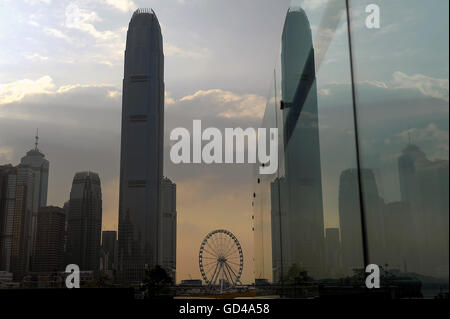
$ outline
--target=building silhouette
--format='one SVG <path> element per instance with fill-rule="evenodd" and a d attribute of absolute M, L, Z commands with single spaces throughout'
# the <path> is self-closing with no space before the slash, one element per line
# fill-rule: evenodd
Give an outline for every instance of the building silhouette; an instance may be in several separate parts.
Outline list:
<path fill-rule="evenodd" d="M 48 179 L 49 173 L 49 161 L 45 157 L 45 156 L 38 148 L 38 142 L 39 138 L 37 131 L 35 139 L 35 147 L 26 153 L 26 156 L 21 158 L 21 164 L 30 166 L 32 168 L 34 175 L 33 181 L 34 187 L 32 210 L 32 217 L 30 238 L 29 249 L 29 255 L 33 257 L 34 243 L 36 238 L 37 218 L 39 208 L 47 206 Z"/>
<path fill-rule="evenodd" d="M 129 24 L 126 46 L 123 89 L 120 177 L 119 216 L 119 255 L 118 259 L 120 280 L 130 282 L 139 282 L 143 277 L 145 268 L 153 266 L 162 262 L 161 243 L 161 214 L 162 210 L 161 197 L 161 185 L 163 174 L 164 95 L 164 61 L 162 36 L 159 22 L 153 10 L 143 9 L 138 9 L 134 13 Z"/>
<path fill-rule="evenodd" d="M 318 119 L 317 88 L 315 71 L 314 50 L 309 22 L 304 10 L 300 8 L 290 8 L 287 14 L 282 36 L 281 69 L 282 82 L 281 87 L 282 100 L 281 104 L 283 125 L 284 175 L 276 179 L 271 185 L 272 237 L 273 281 L 281 281 L 293 266 L 299 267 L 314 277 L 319 278 L 325 276 L 325 245 L 323 208 L 322 199 L 322 184 Z"/>
<path fill-rule="evenodd" d="M 34 173 L 31 167 L 24 165 L 19 165 L 15 167 L 11 165 L 0 166 L 0 270 L 13 273 L 14 280 L 21 280 L 30 268 L 30 242 L 31 232 L 34 185 Z"/>
<path fill-rule="evenodd" d="M 117 231 L 102 231 L 102 247 L 103 270 L 108 271 L 112 271 L 116 269 L 117 261 Z"/>
<path fill-rule="evenodd" d="M 325 238 L 325 246 L 326 266 L 326 270 L 328 277 L 337 278 L 341 275 L 341 251 L 340 236 L 340 232 L 339 228 L 326 228 L 325 233 L 326 237 Z"/>
<path fill-rule="evenodd" d="M 415 234 L 415 239 L 412 243 L 415 253 L 411 258 L 409 269 L 421 273 L 442 278 L 448 278 L 449 242 L 448 226 L 449 222 L 449 160 L 430 160 L 418 146 L 409 144 L 402 152 L 398 159 L 398 165 L 401 199 L 409 208 L 410 216 L 408 223 L 412 233 Z"/>
<path fill-rule="evenodd" d="M 37 227 L 34 257 L 33 255 L 32 272 L 49 273 L 58 271 L 62 271 L 65 269 L 64 260 L 64 246 L 66 215 L 63 209 L 58 207 L 41 207 L 38 212 Z"/>
<path fill-rule="evenodd" d="M 81 172 L 75 174 L 70 195 L 69 207 L 66 262 L 69 264 L 77 264 L 82 271 L 93 271 L 98 275 L 100 258 L 100 248 L 102 217 L 102 198 L 100 178 L 97 173 L 89 172 Z"/>
<path fill-rule="evenodd" d="M 176 199 L 176 184 L 167 178 L 164 178 L 162 182 L 162 211 L 163 215 L 162 222 L 162 265 L 175 282 L 176 268 L 176 252 L 177 230 L 177 222 Z"/>
<path fill-rule="evenodd" d="M 359 190 L 358 173 L 357 169 L 347 169 L 341 173 L 339 187 L 339 213 L 340 231 L 342 250 L 342 259 L 343 269 L 346 274 L 351 274 L 354 269 L 360 269 L 364 267 L 363 253 L 362 228 L 360 205 Z M 361 175 L 362 193 L 365 211 L 368 242 L 368 251 L 371 262 L 383 265 L 387 262 L 385 228 L 386 220 L 385 216 L 386 212 L 386 207 L 383 199 L 380 197 L 374 173 L 369 169 L 361 169 L 359 173 Z"/>
<path fill-rule="evenodd" d="M 344 270 L 346 274 L 351 274 L 353 269 L 364 268 L 362 234 L 362 229 L 360 209 L 359 191 L 357 169 L 349 169 L 342 172 L 340 176 L 339 189 L 339 218 L 341 242 L 341 250 L 343 270 Z"/>

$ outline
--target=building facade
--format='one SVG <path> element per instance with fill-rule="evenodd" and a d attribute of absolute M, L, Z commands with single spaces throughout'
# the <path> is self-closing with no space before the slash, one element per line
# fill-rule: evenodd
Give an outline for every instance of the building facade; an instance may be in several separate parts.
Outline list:
<path fill-rule="evenodd" d="M 33 213 L 31 226 L 30 243 L 29 247 L 30 251 L 29 254 L 33 257 L 35 244 L 37 224 L 37 217 L 39 208 L 47 206 L 48 179 L 49 173 L 49 161 L 45 157 L 45 156 L 38 148 L 38 137 L 36 133 L 36 139 L 35 148 L 27 152 L 25 156 L 21 158 L 21 164 L 30 166 L 32 168 L 34 175 L 33 185 L 34 184 L 33 204 L 32 211 Z"/>
<path fill-rule="evenodd" d="M 116 270 L 117 262 L 117 231 L 102 231 L 102 266 L 104 271 L 111 271 Z"/>
<path fill-rule="evenodd" d="M 162 266 L 169 274 L 175 282 L 176 276 L 176 259 L 177 225 L 176 196 L 176 184 L 167 178 L 164 178 L 162 182 L 162 217 L 162 240 L 161 244 L 162 258 Z"/>
<path fill-rule="evenodd" d="M 32 218 L 33 197 L 34 191 L 34 175 L 33 170 L 30 166 L 20 165 L 13 167 L 12 165 L 0 166 L 0 270 L 11 272 L 14 276 L 14 280 L 20 280 L 29 271 L 31 262 L 30 255 L 30 245 Z"/>
<path fill-rule="evenodd" d="M 121 280 L 129 282 L 139 282 L 143 277 L 145 268 L 160 264 L 162 256 L 160 249 L 161 226 L 161 185 L 163 174 L 164 104 L 164 66 L 163 45 L 160 25 L 154 11 L 145 9 L 139 9 L 132 15 L 127 34 L 123 86 L 120 179 L 119 212 L 119 254 L 118 252 L 119 273 Z"/>
<path fill-rule="evenodd" d="M 37 224 L 37 228 L 34 253 L 32 265 L 32 272 L 47 273 L 62 271 L 65 269 L 64 260 L 64 255 L 66 214 L 62 208 L 56 207 L 41 207 L 38 212 Z"/>
<path fill-rule="evenodd" d="M 98 174 L 91 172 L 82 172 L 75 174 L 70 195 L 69 207 L 68 226 L 66 261 L 69 264 L 77 264 L 82 271 L 93 271 L 98 275 L 99 268 L 102 219 L 102 196 L 100 179 Z"/>
<path fill-rule="evenodd" d="M 310 25 L 305 12 L 299 8 L 290 8 L 287 14 L 282 36 L 281 68 L 282 72 L 281 101 L 281 109 L 280 119 L 283 124 L 282 143 L 283 155 L 281 160 L 284 170 L 277 179 L 271 183 L 272 256 L 273 272 L 274 281 L 279 282 L 289 277 L 288 273 L 292 273 L 291 269 L 300 268 L 317 278 L 325 275 L 325 242 L 322 195 L 322 187 L 320 147 L 318 121 L 317 89 L 316 84 L 314 51 Z"/>

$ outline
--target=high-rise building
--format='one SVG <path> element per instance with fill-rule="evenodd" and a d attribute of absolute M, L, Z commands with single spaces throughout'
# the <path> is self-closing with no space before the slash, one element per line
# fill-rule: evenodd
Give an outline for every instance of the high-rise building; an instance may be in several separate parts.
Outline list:
<path fill-rule="evenodd" d="M 14 280 L 21 280 L 30 267 L 30 258 L 29 251 L 32 217 L 34 175 L 32 167 L 24 165 L 19 165 L 14 167 L 10 164 L 5 166 L 0 166 L 0 270 L 11 272 L 14 276 Z"/>
<path fill-rule="evenodd" d="M 39 208 L 47 206 L 48 177 L 49 175 L 49 161 L 45 159 L 45 155 L 38 149 L 38 133 L 36 133 L 35 148 L 27 152 L 26 156 L 22 157 L 21 164 L 30 166 L 34 173 L 34 189 L 32 209 L 32 217 L 29 250 L 30 257 L 33 255 L 34 245 L 36 236 L 37 222 L 37 216 Z"/>
<path fill-rule="evenodd" d="M 32 268 L 32 272 L 37 272 L 46 273 L 60 271 L 64 270 L 64 245 L 66 217 L 64 210 L 58 207 L 41 207 L 38 212 L 36 237 Z"/>
<path fill-rule="evenodd" d="M 430 160 L 420 148 L 410 143 L 403 151 L 398 160 L 398 165 L 401 199 L 409 206 L 411 230 L 415 235 L 416 241 L 413 248 L 418 256 L 420 257 L 414 265 L 410 265 L 410 270 L 437 277 L 448 278 L 449 244 L 449 234 L 448 230 L 449 220 L 449 160 Z"/>
<path fill-rule="evenodd" d="M 279 216 L 274 221 L 279 225 L 278 238 L 272 238 L 273 257 L 275 266 L 277 257 L 281 262 L 280 267 L 274 267 L 274 281 L 278 281 L 292 270 L 300 267 L 303 271 L 307 271 L 313 278 L 322 278 L 325 274 L 325 261 L 324 224 L 322 194 L 322 183 L 318 118 L 317 87 L 315 69 L 314 51 L 309 21 L 303 9 L 299 8 L 290 8 L 286 17 L 282 38 L 281 66 L 282 83 L 281 87 L 283 131 L 284 165 L 284 175 L 274 181 L 271 190 L 280 199 L 272 202 L 272 217 L 275 211 Z"/>
<path fill-rule="evenodd" d="M 325 231 L 326 236 L 325 239 L 325 245 L 326 265 L 327 275 L 333 277 L 339 277 L 341 273 L 341 252 L 340 237 L 340 233 L 339 228 L 327 228 Z"/>
<path fill-rule="evenodd" d="M 342 172 L 340 177 L 339 192 L 339 212 L 340 228 L 342 248 L 342 260 L 344 269 L 348 275 L 353 269 L 362 268 L 364 264 L 363 255 L 363 248 L 361 215 L 360 208 L 358 173 L 357 169 L 349 169 Z M 385 233 L 386 215 L 386 206 L 384 200 L 380 197 L 374 173 L 371 169 L 361 169 L 359 173 L 361 178 L 361 184 L 365 213 L 365 226 L 368 243 L 368 247 L 369 262 L 384 265 L 388 263 L 386 251 L 387 246 Z"/>
<path fill-rule="evenodd" d="M 117 231 L 102 231 L 102 245 L 103 265 L 103 269 L 109 271 L 116 269 L 117 243 Z"/>
<path fill-rule="evenodd" d="M 175 282 L 176 268 L 176 251 L 177 229 L 176 193 L 176 184 L 167 178 L 164 178 L 162 182 L 162 212 L 163 216 L 162 221 L 162 241 L 161 245 L 162 257 L 162 265 Z"/>
<path fill-rule="evenodd" d="M 70 195 L 68 223 L 67 248 L 67 263 L 72 264 L 77 264 L 82 271 L 93 271 L 97 274 L 99 270 L 102 214 L 102 198 L 100 178 L 97 173 L 89 172 L 81 172 L 75 174 Z"/>
<path fill-rule="evenodd" d="M 162 255 L 160 251 L 161 223 L 161 185 L 163 174 L 164 103 L 164 61 L 162 36 L 159 22 L 153 10 L 139 9 L 134 12 L 129 25 L 127 36 L 123 85 L 120 179 L 119 212 L 119 274 L 122 281 L 137 282 L 143 278 L 145 268 L 160 264 Z"/>

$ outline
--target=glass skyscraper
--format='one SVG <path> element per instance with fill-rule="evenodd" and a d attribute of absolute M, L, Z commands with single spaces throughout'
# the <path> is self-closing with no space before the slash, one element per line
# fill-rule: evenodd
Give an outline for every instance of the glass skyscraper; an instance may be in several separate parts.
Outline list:
<path fill-rule="evenodd" d="M 119 216 L 119 250 L 118 254 L 119 274 L 122 281 L 131 282 L 139 282 L 143 277 L 145 268 L 161 263 L 161 245 L 160 241 L 162 202 L 161 184 L 163 176 L 164 95 L 164 65 L 163 46 L 161 30 L 158 20 L 153 10 L 143 9 L 138 9 L 134 13 L 129 24 L 126 47 L 123 86 L 120 179 Z"/>

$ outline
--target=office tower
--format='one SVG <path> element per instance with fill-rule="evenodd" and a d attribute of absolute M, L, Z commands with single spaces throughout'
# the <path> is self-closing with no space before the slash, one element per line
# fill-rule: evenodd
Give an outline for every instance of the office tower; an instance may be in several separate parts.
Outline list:
<path fill-rule="evenodd" d="M 385 226 L 384 226 L 387 245 L 385 252 L 390 268 L 400 269 L 406 272 L 409 270 L 416 271 L 418 270 L 419 254 L 418 246 L 420 234 L 417 233 L 418 229 L 415 229 L 409 205 L 404 202 L 392 202 L 387 204 L 386 203 L 385 216 Z"/>
<path fill-rule="evenodd" d="M 66 218 L 65 221 L 65 226 L 64 245 L 64 250 L 65 258 L 67 255 L 67 244 L 68 228 L 68 224 L 70 208 L 70 201 L 66 201 L 63 206 L 63 209 L 65 213 Z"/>
<path fill-rule="evenodd" d="M 282 262 L 279 276 L 274 275 L 275 282 L 283 277 L 293 269 L 300 268 L 314 278 L 320 278 L 325 275 L 324 232 L 324 219 L 323 214 L 320 148 L 318 120 L 317 90 L 315 72 L 314 51 L 309 21 L 303 9 L 297 8 L 290 8 L 287 14 L 282 37 L 281 68 L 282 84 L 281 82 L 283 133 L 284 165 L 285 169 L 283 179 L 277 183 L 278 187 L 270 187 L 279 197 L 280 207 L 276 209 L 281 217 L 279 219 L 281 236 L 279 245 L 273 248 L 275 252 L 274 256 L 279 255 Z"/>
<path fill-rule="evenodd" d="M 97 173 L 89 172 L 81 172 L 75 174 L 70 194 L 68 224 L 67 247 L 67 263 L 72 264 L 77 264 L 82 271 L 93 271 L 97 274 L 99 270 L 101 233 L 102 219 L 102 198 L 100 178 Z"/>
<path fill-rule="evenodd" d="M 10 165 L 5 166 L 0 166 L 0 270 L 11 272 L 14 276 L 14 280 L 21 280 L 30 267 L 30 258 L 29 251 L 32 216 L 34 175 L 31 167 L 23 165 L 14 166 Z"/>
<path fill-rule="evenodd" d="M 102 234 L 102 253 L 104 258 L 103 259 L 103 266 L 104 270 L 115 270 L 116 268 L 116 258 L 117 244 L 116 246 L 117 238 L 117 232 L 115 231 L 103 231 Z"/>
<path fill-rule="evenodd" d="M 358 173 L 356 169 L 349 169 L 342 172 L 340 177 L 339 192 L 339 213 L 342 253 L 342 259 L 344 270 L 347 274 L 352 273 L 353 269 L 364 268 L 362 234 L 362 229 L 360 205 Z M 365 224 L 368 241 L 368 247 L 369 262 L 384 265 L 388 262 L 385 252 L 387 246 L 385 232 L 386 232 L 385 225 L 386 206 L 383 199 L 380 197 L 374 173 L 369 169 L 360 169 L 361 180 L 361 184 L 365 216 Z"/>
<path fill-rule="evenodd" d="M 161 263 L 160 240 L 161 208 L 161 186 L 163 170 L 164 106 L 164 62 L 162 37 L 159 23 L 154 11 L 146 9 L 138 9 L 134 13 L 129 24 L 127 35 L 123 86 L 120 179 L 119 212 L 119 274 L 122 281 L 133 282 L 139 282 L 143 277 L 145 268 Z"/>
<path fill-rule="evenodd" d="M 325 241 L 326 265 L 327 275 L 333 277 L 339 277 L 341 272 L 341 254 L 340 235 L 339 228 L 326 228 L 325 233 L 326 234 Z"/>
<path fill-rule="evenodd" d="M 162 182 L 162 245 L 162 265 L 175 282 L 176 268 L 176 251 L 177 229 L 176 193 L 176 184 L 167 178 L 164 178 Z"/>
<path fill-rule="evenodd" d="M 398 165 L 400 188 L 402 202 L 408 204 L 410 212 L 411 227 L 416 235 L 415 250 L 418 254 L 419 258 L 416 265 L 410 265 L 410 270 L 437 277 L 448 278 L 449 224 L 449 160 L 430 160 L 422 150 L 415 145 L 410 144 L 403 151 L 398 160 Z"/>
<path fill-rule="evenodd" d="M 353 269 L 360 269 L 364 267 L 362 233 L 359 193 L 357 169 L 349 169 L 342 172 L 340 176 L 339 189 L 339 217 L 341 244 L 341 250 L 343 269 L 346 275 L 352 274 Z"/>
<path fill-rule="evenodd" d="M 39 138 L 37 131 L 35 139 L 35 148 L 27 152 L 26 156 L 22 157 L 21 164 L 30 166 L 34 173 L 34 192 L 33 197 L 32 218 L 29 249 L 30 256 L 33 256 L 34 245 L 36 234 L 36 229 L 38 209 L 47 205 L 48 178 L 49 172 L 49 161 L 45 159 L 45 155 L 38 149 L 38 142 Z"/>
<path fill-rule="evenodd" d="M 60 271 L 64 271 L 64 245 L 66 216 L 64 210 L 58 207 L 41 207 L 38 212 L 35 248 L 32 266 L 32 272 L 42 272 L 46 273 Z"/>

